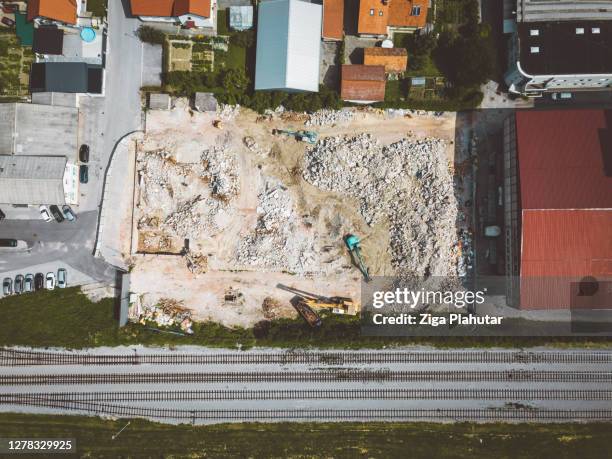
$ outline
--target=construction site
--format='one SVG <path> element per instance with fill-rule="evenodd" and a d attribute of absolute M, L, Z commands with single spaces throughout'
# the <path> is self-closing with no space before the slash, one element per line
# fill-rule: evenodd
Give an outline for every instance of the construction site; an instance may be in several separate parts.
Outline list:
<path fill-rule="evenodd" d="M 459 214 L 454 179 L 455 147 L 455 114 L 393 110 L 357 109 L 300 114 L 278 110 L 262 115 L 237 107 L 223 106 L 215 112 L 199 112 L 191 109 L 187 100 L 178 99 L 171 110 L 151 110 L 147 113 L 146 132 L 136 143 L 131 249 L 124 257 L 131 270 L 131 289 L 135 298 L 132 316 L 156 320 L 161 325 L 172 323 L 172 311 L 177 311 L 178 320 L 211 320 L 227 326 L 251 326 L 262 319 L 296 318 L 301 307 L 295 304 L 296 291 L 305 304 L 354 315 L 359 311 L 361 281 L 373 276 L 456 277 L 460 252 L 458 225 Z"/>

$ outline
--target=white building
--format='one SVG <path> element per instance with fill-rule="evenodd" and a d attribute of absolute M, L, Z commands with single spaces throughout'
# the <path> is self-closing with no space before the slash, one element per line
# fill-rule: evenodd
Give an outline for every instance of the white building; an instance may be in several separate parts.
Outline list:
<path fill-rule="evenodd" d="M 540 97 L 546 93 L 603 90 L 612 89 L 612 0 L 593 1 L 561 0 L 554 2 L 539 0 L 512 0 L 516 7 L 510 14 L 515 16 L 506 18 L 504 22 L 513 21 L 514 26 L 505 28 L 511 33 L 509 44 L 508 65 L 505 80 L 511 92 L 531 97 Z"/>
<path fill-rule="evenodd" d="M 297 0 L 267 0 L 259 4 L 256 62 L 255 90 L 271 90 L 304 91 L 318 92 L 319 80 L 320 44 L 322 21 L 322 6 Z"/>

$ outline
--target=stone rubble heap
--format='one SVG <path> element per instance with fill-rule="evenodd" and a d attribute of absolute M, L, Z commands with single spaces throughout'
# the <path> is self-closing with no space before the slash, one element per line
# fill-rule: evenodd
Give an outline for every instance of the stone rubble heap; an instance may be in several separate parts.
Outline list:
<path fill-rule="evenodd" d="M 270 180 L 265 185 L 258 195 L 259 203 L 257 210 L 258 218 L 256 228 L 241 241 L 237 250 L 236 259 L 239 264 L 263 269 L 284 270 L 297 273 L 303 273 L 314 269 L 316 259 L 314 245 L 314 235 L 303 236 L 303 232 L 295 231 L 300 222 L 300 217 L 296 212 L 291 194 L 278 182 Z"/>
<path fill-rule="evenodd" d="M 439 139 L 405 139 L 385 147 L 368 133 L 352 137 L 331 137 L 323 139 L 307 151 L 304 159 L 303 178 L 311 184 L 324 190 L 344 193 L 359 199 L 360 213 L 369 225 L 374 225 L 385 218 L 389 220 L 392 261 L 398 275 L 437 276 L 455 275 L 456 228 L 457 206 L 445 151 L 445 143 Z"/>
<path fill-rule="evenodd" d="M 203 168 L 201 175 L 210 180 L 211 192 L 213 197 L 224 199 L 229 199 L 238 193 L 239 184 L 238 175 L 238 170 L 234 156 L 229 153 L 224 147 L 213 147 L 204 151 L 201 156 L 201 161 Z"/>
<path fill-rule="evenodd" d="M 325 126 L 334 125 L 340 123 L 348 123 L 354 120 L 354 111 L 350 109 L 337 110 L 323 109 L 310 114 L 304 125 L 307 126 Z"/>
<path fill-rule="evenodd" d="M 191 316 L 191 312 L 183 306 L 182 302 L 173 299 L 165 298 L 160 298 L 156 304 L 144 305 L 139 318 L 141 324 L 153 323 L 158 326 L 168 327 L 177 326 L 184 332 L 188 334 L 193 334 Z"/>
<path fill-rule="evenodd" d="M 229 122 L 234 120 L 238 115 L 240 111 L 240 105 L 234 105 L 220 104 L 217 109 L 217 115 L 221 120 Z"/>

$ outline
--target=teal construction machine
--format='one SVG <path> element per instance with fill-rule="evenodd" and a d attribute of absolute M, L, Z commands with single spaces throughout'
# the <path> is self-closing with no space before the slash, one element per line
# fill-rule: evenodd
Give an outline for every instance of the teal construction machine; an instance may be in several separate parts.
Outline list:
<path fill-rule="evenodd" d="M 344 237 L 344 241 L 351 255 L 352 260 L 354 264 L 358 267 L 362 274 L 366 282 L 369 282 L 371 279 L 369 275 L 367 266 L 366 266 L 361 253 L 360 243 L 360 239 L 356 236 L 352 234 L 349 234 Z"/>
<path fill-rule="evenodd" d="M 297 131 L 281 129 L 273 129 L 272 133 L 275 135 L 286 135 L 294 137 L 296 140 L 306 142 L 311 144 L 315 144 L 318 139 L 318 135 L 315 131 L 299 130 Z"/>

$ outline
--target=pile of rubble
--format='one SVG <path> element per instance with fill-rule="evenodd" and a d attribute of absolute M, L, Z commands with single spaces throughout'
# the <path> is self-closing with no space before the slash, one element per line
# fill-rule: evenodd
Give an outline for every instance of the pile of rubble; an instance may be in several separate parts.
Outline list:
<path fill-rule="evenodd" d="M 211 181 L 210 182 L 212 196 L 221 199 L 227 200 L 238 193 L 239 186 L 238 171 L 235 159 L 224 147 L 214 147 L 204 151 L 201 156 L 201 161 L 203 169 L 202 176 Z"/>
<path fill-rule="evenodd" d="M 182 302 L 173 299 L 161 298 L 154 304 L 143 306 L 139 317 L 139 322 L 144 325 L 148 322 L 152 322 L 159 326 L 179 326 L 182 331 L 189 334 L 193 333 L 192 327 L 193 323 L 191 319 L 191 312 L 183 306 Z"/>
<path fill-rule="evenodd" d="M 307 150 L 304 160 L 303 179 L 324 190 L 345 193 L 358 199 L 360 204 L 360 213 L 370 226 L 386 218 L 390 224 L 390 236 L 393 265 L 398 275 L 439 276 L 456 274 L 455 261 L 457 204 L 455 199 L 452 178 L 449 172 L 444 141 L 435 138 L 419 139 L 404 139 L 388 146 L 382 146 L 372 135 L 363 134 L 353 137 L 329 137 Z"/>
<path fill-rule="evenodd" d="M 288 190 L 278 182 L 269 179 L 264 185 L 264 189 L 258 194 L 257 221 L 256 228 L 240 242 L 236 256 L 237 263 L 263 269 L 284 270 L 297 273 L 303 273 L 314 269 L 316 258 L 314 251 L 314 234 L 304 236 L 304 232 L 297 231 L 297 227 L 300 223 L 300 217 L 295 210 L 292 196 Z"/>
<path fill-rule="evenodd" d="M 220 104 L 217 109 L 217 116 L 222 120 L 227 122 L 232 121 L 237 117 L 240 112 L 240 105 L 232 105 Z"/>
<path fill-rule="evenodd" d="M 350 109 L 337 110 L 323 109 L 310 114 L 305 123 L 306 126 L 319 126 L 334 125 L 340 123 L 348 123 L 354 120 L 354 111 Z"/>

